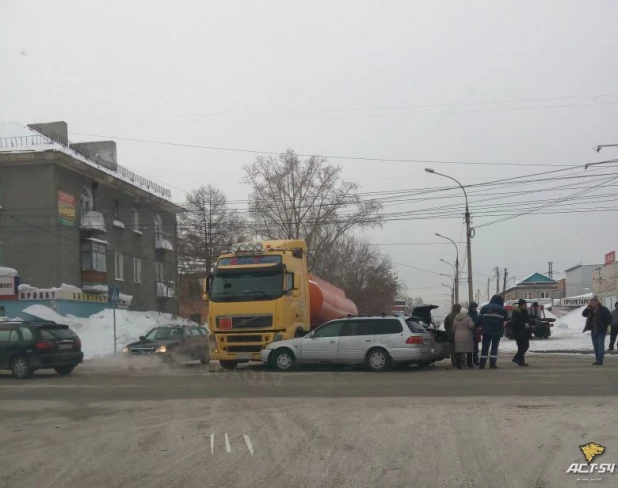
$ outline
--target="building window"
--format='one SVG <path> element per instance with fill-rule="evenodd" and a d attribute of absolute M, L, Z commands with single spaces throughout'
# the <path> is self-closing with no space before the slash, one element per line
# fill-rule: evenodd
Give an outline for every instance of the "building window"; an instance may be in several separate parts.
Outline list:
<path fill-rule="evenodd" d="M 83 216 L 94 209 L 94 203 L 93 194 L 91 189 L 83 186 L 82 192 L 80 196 L 80 205 L 81 215 Z"/>
<path fill-rule="evenodd" d="M 165 281 L 164 274 L 164 267 L 163 263 L 159 262 L 155 262 L 155 269 L 156 281 Z"/>
<path fill-rule="evenodd" d="M 161 215 L 156 214 L 154 218 L 154 230 L 155 240 L 161 239 L 162 237 L 162 230 L 163 232 L 162 225 L 162 220 L 160 216 Z"/>
<path fill-rule="evenodd" d="M 133 208 L 132 211 L 132 227 L 134 231 L 139 231 L 139 213 L 137 209 Z"/>
<path fill-rule="evenodd" d="M 120 205 L 118 200 L 113 200 L 113 219 L 117 221 L 120 221 Z"/>
<path fill-rule="evenodd" d="M 133 258 L 133 263 L 134 283 L 139 284 L 141 284 L 142 280 L 142 262 L 140 258 Z"/>
<path fill-rule="evenodd" d="M 107 273 L 106 262 L 106 248 L 105 244 L 87 241 L 82 243 L 81 248 L 82 269 L 85 270 Z"/>
<path fill-rule="evenodd" d="M 115 279 L 118 281 L 123 281 L 124 279 L 123 257 L 122 253 L 116 252 L 115 255 Z"/>

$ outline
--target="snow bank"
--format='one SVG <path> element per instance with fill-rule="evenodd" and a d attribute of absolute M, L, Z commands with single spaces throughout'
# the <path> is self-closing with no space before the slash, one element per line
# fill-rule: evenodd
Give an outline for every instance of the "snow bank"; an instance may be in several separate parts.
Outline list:
<path fill-rule="evenodd" d="M 50 320 L 67 325 L 78 334 L 82 342 L 82 349 L 84 353 L 85 359 L 89 359 L 113 354 L 114 350 L 113 331 L 113 310 L 107 309 L 88 318 L 80 318 L 69 315 L 63 316 L 51 309 L 42 305 L 34 305 L 24 310 L 26 313 L 45 320 Z M 138 339 L 140 335 L 144 335 L 152 328 L 161 325 L 175 324 L 180 325 L 193 324 L 189 320 L 158 312 L 142 312 L 122 310 L 116 310 L 117 350 L 121 351 L 123 346 Z"/>
<path fill-rule="evenodd" d="M 546 340 L 537 339 L 533 337 L 530 342 L 530 351 L 576 351 L 587 352 L 592 350 L 592 345 L 590 336 L 590 332 L 582 333 L 585 323 L 585 318 L 581 315 L 585 305 L 570 312 L 555 321 L 552 330 L 552 334 L 550 338 Z M 503 338 L 500 344 L 500 351 L 509 352 L 516 352 L 517 346 L 515 341 Z M 545 314 L 547 318 L 553 318 L 556 316 L 546 310 Z"/>

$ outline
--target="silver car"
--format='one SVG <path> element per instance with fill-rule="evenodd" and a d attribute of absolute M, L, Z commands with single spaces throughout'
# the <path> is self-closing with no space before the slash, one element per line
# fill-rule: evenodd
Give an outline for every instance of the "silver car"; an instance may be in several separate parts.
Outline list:
<path fill-rule="evenodd" d="M 297 364 L 342 364 L 357 365 L 364 364 L 373 371 L 385 371 L 395 364 L 431 364 L 434 360 L 434 338 L 418 321 L 411 318 L 380 316 L 382 317 L 356 317 L 334 320 L 323 325 L 301 338 L 273 342 L 261 351 L 261 360 L 281 371 L 293 369 Z"/>

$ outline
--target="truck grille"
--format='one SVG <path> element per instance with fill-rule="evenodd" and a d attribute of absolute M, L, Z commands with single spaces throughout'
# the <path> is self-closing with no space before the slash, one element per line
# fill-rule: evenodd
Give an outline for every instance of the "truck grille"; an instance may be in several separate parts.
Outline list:
<path fill-rule="evenodd" d="M 227 335 L 226 338 L 227 342 L 230 343 L 259 342 L 263 341 L 261 335 Z"/>
<path fill-rule="evenodd" d="M 271 327 L 273 323 L 273 319 L 272 315 L 248 315 L 245 316 L 217 317 L 217 326 L 222 329 L 229 329 L 229 323 L 231 319 L 231 328 L 235 329 L 240 328 L 262 328 Z"/>
<path fill-rule="evenodd" d="M 261 350 L 262 346 L 260 345 L 238 345 L 236 346 L 228 346 L 227 351 L 230 352 L 247 352 L 254 353 L 252 352 L 259 353 Z"/>

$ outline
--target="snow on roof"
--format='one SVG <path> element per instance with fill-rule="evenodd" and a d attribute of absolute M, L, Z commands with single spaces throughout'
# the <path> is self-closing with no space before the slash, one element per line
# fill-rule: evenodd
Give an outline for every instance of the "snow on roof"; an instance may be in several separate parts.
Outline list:
<path fill-rule="evenodd" d="M 22 153 L 52 151 L 59 151 L 91 167 L 95 168 L 156 196 L 171 201 L 171 191 L 147 179 L 136 174 L 118 164 L 118 171 L 114 171 L 86 157 L 75 150 L 49 138 L 29 127 L 13 122 L 1 122 L 0 127 L 0 153 L 7 152 Z"/>
<path fill-rule="evenodd" d="M 0 276 L 7 277 L 11 277 L 18 276 L 18 271 L 12 268 L 0 266 Z"/>

